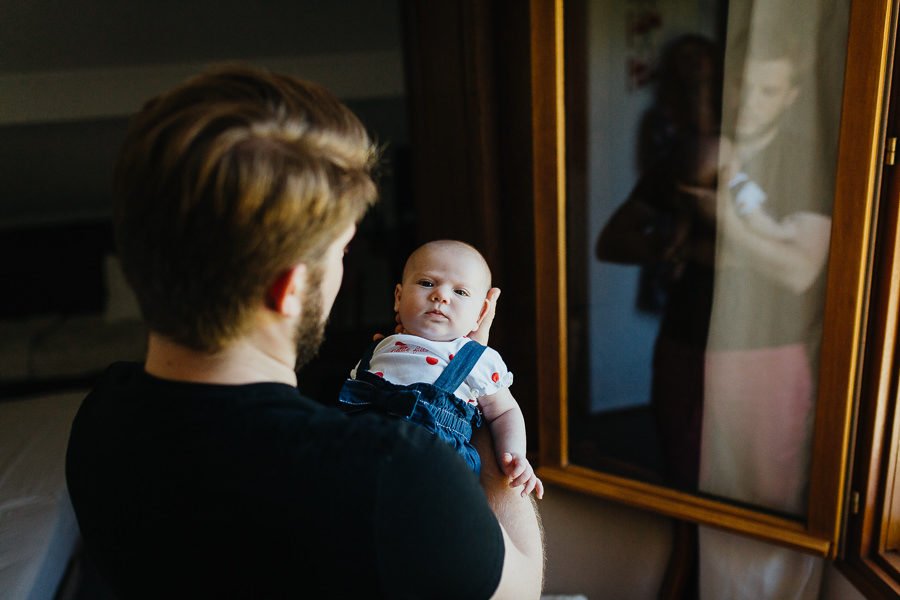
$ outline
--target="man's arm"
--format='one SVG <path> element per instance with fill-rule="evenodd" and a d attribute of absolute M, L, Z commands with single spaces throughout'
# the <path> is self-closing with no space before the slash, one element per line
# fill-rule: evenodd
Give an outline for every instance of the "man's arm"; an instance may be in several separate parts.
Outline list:
<path fill-rule="evenodd" d="M 719 197 L 714 189 L 682 186 L 682 190 L 695 196 L 700 213 L 718 225 L 723 261 L 743 264 L 798 294 L 809 288 L 819 275 L 826 262 L 830 238 L 831 218 L 825 215 L 806 211 L 795 212 L 789 217 L 794 235 L 782 240 L 773 239 L 754 230 L 736 211 L 732 203 Z"/>
<path fill-rule="evenodd" d="M 726 258 L 731 254 L 761 274 L 774 280 L 796 293 L 802 293 L 810 287 L 819 275 L 826 262 L 830 237 L 831 220 L 827 216 L 809 212 L 799 212 L 791 215 L 791 222 L 796 232 L 790 239 L 775 240 L 755 230 L 734 213 L 733 209 L 727 208 L 723 220 L 723 248 Z"/>
<path fill-rule="evenodd" d="M 493 597 L 497 599 L 539 599 L 543 583 L 544 560 L 543 545 L 543 534 L 537 509 L 530 495 L 524 497 L 509 485 L 510 479 L 501 473 L 494 457 L 492 440 L 485 428 L 481 428 L 473 435 L 473 442 L 482 458 L 481 481 L 490 505 L 501 526 L 505 547 L 505 555 L 500 583 Z"/>
<path fill-rule="evenodd" d="M 510 487 L 510 478 L 501 473 L 494 455 L 491 433 L 482 427 L 475 431 L 472 441 L 481 456 L 481 483 L 489 503 L 501 526 L 505 549 L 501 580 L 492 598 L 499 600 L 508 599 L 513 600 L 539 598 L 542 590 L 544 567 L 543 534 L 537 509 L 532 496 L 523 496 L 514 488 Z M 489 307 L 478 331 L 470 334 L 471 338 L 486 345 L 493 320 L 496 313 L 496 306 L 500 293 L 499 288 L 492 288 L 488 294 Z"/>

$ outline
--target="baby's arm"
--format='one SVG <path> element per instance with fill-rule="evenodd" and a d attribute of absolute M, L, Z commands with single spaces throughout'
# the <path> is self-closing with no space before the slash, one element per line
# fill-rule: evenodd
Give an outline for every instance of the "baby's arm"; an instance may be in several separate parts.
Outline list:
<path fill-rule="evenodd" d="M 498 464 L 505 475 L 511 478 L 510 487 L 525 486 L 521 494 L 525 496 L 534 491 L 538 499 L 543 497 L 543 484 L 536 476 L 532 467 L 526 457 L 526 432 L 524 418 L 520 408 L 508 388 L 503 388 L 494 394 L 479 398 L 479 404 L 486 420 L 488 421 L 494 441 L 494 449 Z"/>

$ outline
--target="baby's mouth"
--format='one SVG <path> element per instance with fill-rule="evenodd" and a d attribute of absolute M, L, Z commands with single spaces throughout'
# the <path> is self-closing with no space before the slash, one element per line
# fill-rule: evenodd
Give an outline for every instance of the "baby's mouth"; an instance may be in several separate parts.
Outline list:
<path fill-rule="evenodd" d="M 427 315 L 440 317 L 443 318 L 448 318 L 439 310 L 435 310 L 437 309 L 426 312 Z"/>

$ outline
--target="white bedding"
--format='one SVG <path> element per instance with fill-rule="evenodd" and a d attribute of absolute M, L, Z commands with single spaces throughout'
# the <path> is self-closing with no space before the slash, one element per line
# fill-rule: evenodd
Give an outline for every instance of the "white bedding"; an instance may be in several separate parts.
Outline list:
<path fill-rule="evenodd" d="M 0 402 L 0 597 L 11 600 L 31 600 L 52 599 L 61 580 L 78 541 L 78 529 L 66 491 L 64 472 L 64 459 L 71 422 L 86 391 L 78 391 Z"/>

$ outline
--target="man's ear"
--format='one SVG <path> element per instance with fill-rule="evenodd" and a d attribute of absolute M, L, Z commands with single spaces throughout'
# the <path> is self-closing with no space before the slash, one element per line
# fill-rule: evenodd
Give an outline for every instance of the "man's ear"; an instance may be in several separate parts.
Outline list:
<path fill-rule="evenodd" d="M 402 284 L 397 283 L 395 287 L 394 296 L 394 304 L 393 309 L 395 312 L 399 312 L 400 301 L 402 293 Z"/>
<path fill-rule="evenodd" d="M 800 89 L 799 85 L 795 85 L 788 91 L 787 106 L 791 106 L 799 95 Z"/>
<path fill-rule="evenodd" d="M 267 295 L 267 307 L 287 317 L 299 317 L 302 311 L 302 299 L 307 279 L 307 270 L 306 265 L 301 263 L 281 273 L 269 287 Z"/>

